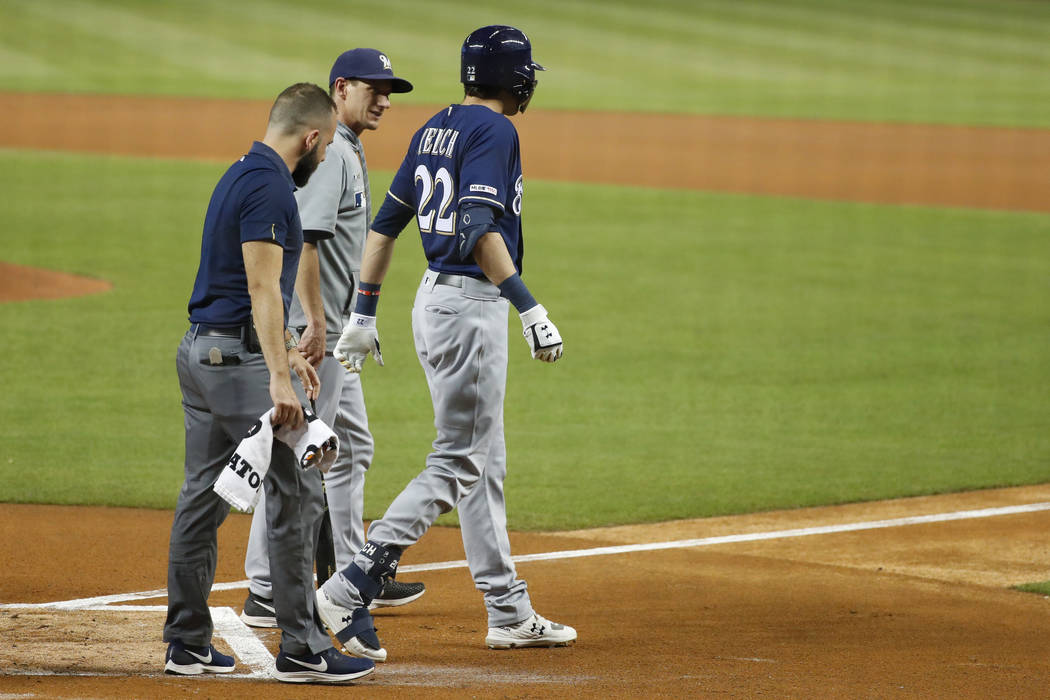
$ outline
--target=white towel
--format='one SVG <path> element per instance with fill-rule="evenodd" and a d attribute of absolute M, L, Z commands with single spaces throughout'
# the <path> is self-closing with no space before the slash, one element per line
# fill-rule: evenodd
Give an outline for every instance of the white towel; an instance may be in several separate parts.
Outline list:
<path fill-rule="evenodd" d="M 276 432 L 275 436 L 290 447 L 295 454 L 302 468 L 307 469 L 315 466 L 323 473 L 327 473 L 334 464 L 338 453 L 338 439 L 330 427 L 317 417 L 311 409 L 303 407 L 306 419 L 299 429 L 294 430 L 282 426 Z"/>
<path fill-rule="evenodd" d="M 310 410 L 303 407 L 307 419 L 301 427 L 295 430 L 283 426 L 274 431 L 271 422 L 274 409 L 267 411 L 249 430 L 238 446 L 212 488 L 215 492 L 234 507 L 246 513 L 252 512 L 257 504 L 263 483 L 271 461 L 273 438 L 281 440 L 293 450 L 300 465 L 304 470 L 316 466 L 325 474 L 335 462 L 338 452 L 338 440 L 333 431 Z"/>

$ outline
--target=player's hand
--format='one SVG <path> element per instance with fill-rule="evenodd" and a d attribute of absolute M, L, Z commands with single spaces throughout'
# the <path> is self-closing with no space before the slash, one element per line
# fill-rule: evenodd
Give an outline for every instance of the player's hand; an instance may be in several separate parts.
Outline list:
<path fill-rule="evenodd" d="M 371 353 L 380 367 L 384 365 L 380 349 L 375 317 L 352 313 L 351 317 L 335 347 L 334 356 L 346 370 L 352 373 L 359 373 L 366 357 Z"/>
<path fill-rule="evenodd" d="M 563 355 L 563 342 L 557 327 L 547 318 L 547 312 L 542 305 L 537 305 L 520 314 L 523 326 L 523 335 L 529 346 L 533 358 L 550 363 L 557 361 Z"/>
<path fill-rule="evenodd" d="M 271 373 L 269 387 L 271 398 L 274 404 L 275 411 L 271 422 L 275 426 L 285 425 L 293 429 L 299 428 L 304 421 L 304 417 L 301 405 L 291 385 L 290 378 L 286 375 L 282 375 Z M 303 364 L 308 365 L 300 356 L 300 360 Z"/>
<path fill-rule="evenodd" d="M 297 349 L 288 350 L 289 368 L 299 377 L 307 397 L 311 400 L 315 400 L 318 398 L 320 389 L 320 380 L 315 368 L 311 363 L 309 363 Z"/>
<path fill-rule="evenodd" d="M 319 325 L 309 324 L 303 332 L 296 348 L 310 364 L 318 368 L 323 361 L 326 348 L 326 341 L 325 328 L 323 324 Z"/>

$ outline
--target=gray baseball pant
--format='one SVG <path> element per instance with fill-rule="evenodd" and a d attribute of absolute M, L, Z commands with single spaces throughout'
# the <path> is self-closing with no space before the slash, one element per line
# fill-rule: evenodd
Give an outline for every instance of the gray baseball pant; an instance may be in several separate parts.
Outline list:
<path fill-rule="evenodd" d="M 440 515 L 457 506 L 465 552 L 476 587 L 483 592 L 490 627 L 513 624 L 529 617 L 533 611 L 525 582 L 517 578 L 506 527 L 506 510 L 503 485 L 506 474 L 506 455 L 503 428 L 503 407 L 507 369 L 507 301 L 501 298 L 498 288 L 485 281 L 462 276 L 462 288 L 436 283 L 437 275 L 428 269 L 417 292 L 412 317 L 415 346 L 431 392 L 437 435 L 423 471 L 394 499 L 381 519 L 372 523 L 367 538 L 387 547 L 406 548 L 416 542 Z M 362 604 L 358 590 L 340 573 L 324 585 L 325 591 L 339 604 L 352 610 Z M 353 562 L 367 572 L 372 560 L 357 552 Z"/>
<path fill-rule="evenodd" d="M 168 613 L 163 635 L 164 641 L 178 640 L 195 647 L 211 643 L 213 627 L 207 602 L 214 578 L 217 555 L 217 529 L 231 509 L 211 488 L 247 430 L 273 405 L 269 393 L 269 373 L 262 355 L 248 352 L 239 338 L 198 336 L 192 327 L 178 347 L 176 362 L 183 399 L 185 430 L 185 482 L 179 494 L 171 532 L 168 577 Z M 276 572 L 272 590 L 282 635 L 281 648 L 291 654 L 314 654 L 332 646 L 331 640 L 315 621 L 312 569 L 312 543 L 316 540 L 322 506 L 320 473 L 315 469 L 302 470 L 290 448 L 275 440 L 270 468 L 263 483 L 266 497 L 265 517 L 268 522 L 267 551 L 271 570 Z M 226 361 L 221 365 L 210 365 L 209 349 L 217 347 Z M 300 386 L 295 387 L 304 401 Z"/>
<path fill-rule="evenodd" d="M 360 375 L 348 373 L 333 357 L 325 356 L 319 371 L 322 389 L 317 402 L 318 416 L 333 429 L 339 439 L 339 452 L 336 462 L 324 477 L 332 529 L 337 569 L 345 568 L 364 544 L 363 508 L 365 475 L 374 454 L 374 441 L 369 431 Z M 266 599 L 271 597 L 270 569 L 265 549 L 266 519 L 258 512 L 253 518 L 246 554 L 245 569 L 251 592 Z"/>

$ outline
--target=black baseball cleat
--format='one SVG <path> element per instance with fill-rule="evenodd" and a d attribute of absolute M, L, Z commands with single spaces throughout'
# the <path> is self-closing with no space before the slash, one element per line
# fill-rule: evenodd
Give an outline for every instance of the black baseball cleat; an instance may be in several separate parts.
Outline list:
<path fill-rule="evenodd" d="M 425 592 L 425 585 L 421 583 L 403 583 L 393 579 L 388 579 L 378 595 L 369 605 L 369 609 L 401 606 L 412 602 L 421 597 Z"/>
<path fill-rule="evenodd" d="M 368 659 L 350 657 L 339 653 L 335 648 L 330 647 L 318 654 L 292 655 L 280 651 L 275 660 L 274 677 L 279 681 L 291 683 L 345 683 L 370 674 L 374 671 L 375 663 Z"/>
<path fill-rule="evenodd" d="M 250 591 L 244 603 L 240 618 L 247 626 L 259 628 L 278 628 L 273 600 L 259 596 Z"/>
<path fill-rule="evenodd" d="M 180 675 L 199 675 L 203 673 L 229 673 L 235 670 L 235 661 L 234 657 L 221 654 L 212 646 L 197 647 L 185 645 L 178 641 L 172 641 L 168 646 L 165 657 L 165 673 Z"/>

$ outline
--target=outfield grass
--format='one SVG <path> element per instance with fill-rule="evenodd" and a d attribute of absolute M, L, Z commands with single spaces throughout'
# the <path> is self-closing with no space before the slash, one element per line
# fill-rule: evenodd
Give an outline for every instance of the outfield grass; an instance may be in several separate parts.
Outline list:
<path fill-rule="evenodd" d="M 525 276 L 566 337 L 566 360 L 550 367 L 529 360 L 513 318 L 507 412 L 510 523 L 513 528 L 557 528 L 658 520 L 1047 481 L 1050 461 L 1050 297 L 1050 215 L 886 206 L 528 181 Z M 397 72 L 417 84 L 407 104 L 457 100 L 459 43 L 479 24 L 505 22 L 527 30 L 544 65 L 536 107 L 1049 127 L 1050 3 L 1019 0 L 557 0 L 398 0 L 360 11 L 339 0 L 147 3 L 139 0 L 0 0 L 0 90 L 270 98 L 292 81 L 324 81 L 335 54 L 357 44 L 388 50 Z M 0 407 L 0 501 L 172 507 L 181 480 L 182 422 L 173 358 L 197 261 L 204 208 L 224 165 L 0 151 L 4 260 L 106 278 L 116 285 L 108 295 L 0 305 L 7 337 Z M 415 235 L 405 234 L 384 292 L 380 320 L 387 368 L 368 366 L 364 380 L 379 451 L 368 481 L 368 516 L 373 518 L 420 468 L 433 434 L 429 397 L 410 344 L 409 307 L 423 260 Z M 389 174 L 371 173 L 374 194 L 384 191 Z"/>
<path fill-rule="evenodd" d="M 324 82 L 335 54 L 354 45 L 373 45 L 388 52 L 398 73 L 414 82 L 417 90 L 400 98 L 405 103 L 445 103 L 458 97 L 458 54 L 463 37 L 482 23 L 507 23 L 522 27 L 533 39 L 536 57 L 547 66 L 535 104 L 544 109 L 582 109 L 1035 126 L 1050 125 L 1050 3 L 1034 0 L 575 0 L 399 0 L 359 8 L 340 0 L 224 0 L 185 0 L 164 3 L 139 0 L 0 0 L 0 90 L 270 98 L 287 85 L 302 80 Z"/>
<path fill-rule="evenodd" d="M 1050 597 L 1050 581 L 1045 581 L 1041 582 L 1038 582 L 1013 586 L 1014 589 L 1024 592 L 1034 593 L 1042 595 L 1046 597 Z"/>
<path fill-rule="evenodd" d="M 563 528 L 697 516 L 1046 481 L 1050 458 L 1050 417 L 1045 400 L 1050 378 L 1050 299 L 1046 294 L 1050 215 L 885 206 L 530 181 L 525 208 L 527 235 L 525 276 L 566 337 L 566 358 L 552 367 L 530 360 L 513 318 L 506 422 L 510 464 L 507 490 L 512 528 Z M 0 151 L 0 189 L 5 192 L 5 260 L 107 278 L 116 288 L 101 297 L 0 304 L 0 320 L 9 338 L 0 403 L 0 501 L 172 506 L 181 481 L 182 421 L 174 363 L 175 347 L 186 327 L 185 306 L 196 269 L 204 208 L 224 165 Z M 409 307 L 424 261 L 416 235 L 401 239 L 379 311 L 386 368 L 368 364 L 364 378 L 378 450 L 367 493 L 367 516 L 374 517 L 418 470 L 434 436 L 429 398 L 410 341 Z M 373 188 L 383 192 L 390 174 L 374 173 Z"/>

